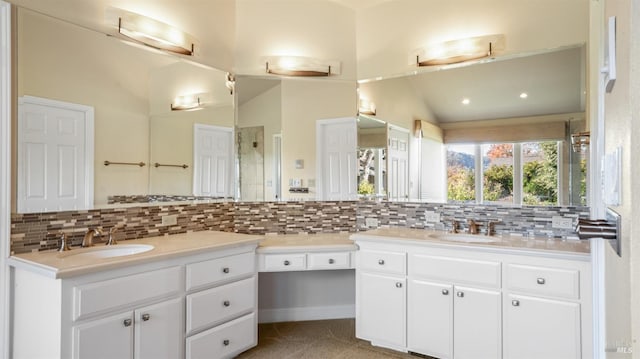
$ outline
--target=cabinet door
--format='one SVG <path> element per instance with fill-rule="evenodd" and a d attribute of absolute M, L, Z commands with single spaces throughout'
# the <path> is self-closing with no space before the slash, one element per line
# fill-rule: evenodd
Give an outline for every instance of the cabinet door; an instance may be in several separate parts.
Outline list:
<path fill-rule="evenodd" d="M 360 272 L 358 276 L 358 289 L 356 301 L 357 305 L 357 336 L 363 339 L 369 340 L 376 345 L 394 348 L 404 348 L 406 344 L 406 280 L 403 278 Z"/>
<path fill-rule="evenodd" d="M 183 339 L 184 331 L 182 308 L 182 299 L 178 298 L 170 300 L 135 310 L 135 359 L 156 359 L 165 358 L 169 359 L 182 358 Z"/>
<path fill-rule="evenodd" d="M 454 289 L 455 293 L 454 304 L 454 355 L 456 359 L 502 358 L 502 323 L 501 292 L 485 290 L 456 286 Z"/>
<path fill-rule="evenodd" d="M 525 296 L 513 295 L 508 295 L 504 305 L 505 325 L 504 337 L 505 343 L 505 357 L 512 359 L 560 358 L 564 359 L 581 358 L 580 304 L 576 303 Z"/>
<path fill-rule="evenodd" d="M 91 321 L 87 323 L 79 325 L 73 327 L 73 359 L 83 359 L 87 358 L 96 359 L 110 359 L 114 358 L 127 359 L 133 357 L 133 312 L 127 312 L 121 314 L 101 319 Z"/>
<path fill-rule="evenodd" d="M 452 357 L 453 345 L 453 286 L 416 280 L 410 280 L 407 290 L 408 298 L 408 331 L 407 344 L 410 351 L 444 359 Z"/>

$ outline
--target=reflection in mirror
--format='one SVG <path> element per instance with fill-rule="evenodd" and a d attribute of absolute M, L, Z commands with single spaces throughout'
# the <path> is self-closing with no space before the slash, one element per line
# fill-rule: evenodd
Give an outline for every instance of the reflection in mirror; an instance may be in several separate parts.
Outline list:
<path fill-rule="evenodd" d="M 585 46 L 572 46 L 552 51 L 454 66 L 422 69 L 416 74 L 377 81 L 362 81 L 359 88 L 360 94 L 376 104 L 377 114 L 392 123 L 402 118 L 407 118 L 406 108 L 411 108 L 413 116 L 421 124 L 422 134 L 419 145 L 421 174 L 418 195 L 420 199 L 447 198 L 451 201 L 494 202 L 516 204 L 585 205 L 586 160 L 584 156 L 571 151 L 570 133 L 585 131 Z M 456 152 L 454 146 L 471 145 L 471 150 Z M 484 160 L 480 153 L 480 145 L 486 146 Z M 445 148 L 449 150 L 446 163 L 442 163 Z"/>
<path fill-rule="evenodd" d="M 386 122 L 375 118 L 360 114 L 357 119 L 358 139 L 358 157 L 359 161 L 358 174 L 358 192 L 359 196 L 367 198 L 386 198 L 386 185 L 387 181 L 386 176 L 387 126 Z"/>
<path fill-rule="evenodd" d="M 92 107 L 95 113 L 94 142 L 88 144 L 94 147 L 94 205 L 107 204 L 109 196 L 120 195 L 132 196 L 149 195 L 193 195 L 193 123 L 210 124 L 233 129 L 234 118 L 233 99 L 225 85 L 225 72 L 196 65 L 165 53 L 145 47 L 133 46 L 121 40 L 23 8 L 17 7 L 17 60 L 16 73 L 18 97 L 32 96 Z M 170 111 L 175 97 L 199 93 L 204 107 L 197 111 Z M 103 165 L 104 161 L 131 163 L 143 162 L 146 166 Z M 160 164 L 180 165 L 180 167 L 165 166 L 155 167 L 156 162 Z M 230 170 L 227 182 L 233 183 L 233 174 Z"/>

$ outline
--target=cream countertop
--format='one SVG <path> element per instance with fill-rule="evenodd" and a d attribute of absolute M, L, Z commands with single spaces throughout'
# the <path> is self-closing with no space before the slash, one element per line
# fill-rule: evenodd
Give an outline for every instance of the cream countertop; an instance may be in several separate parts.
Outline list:
<path fill-rule="evenodd" d="M 394 227 L 390 227 L 361 232 L 352 234 L 350 238 L 355 241 L 360 240 L 373 240 L 390 242 L 393 241 L 402 241 L 413 244 L 418 243 L 442 246 L 441 245 L 483 249 L 506 249 L 522 251 L 532 251 L 542 253 L 553 253 L 589 256 L 590 252 L 590 242 L 583 240 L 572 240 L 550 239 L 543 237 L 525 237 L 514 235 L 499 235 L 491 237 L 486 237 L 483 235 L 476 235 L 482 238 L 490 238 L 494 240 L 493 242 L 472 243 L 446 240 L 436 237 L 450 233 L 440 231 Z"/>
<path fill-rule="evenodd" d="M 354 233 L 320 233 L 316 234 L 302 234 L 270 235 L 266 235 L 260 243 L 256 253 L 278 253 L 291 252 L 346 251 L 353 251 L 357 250 L 357 246 L 349 237 Z"/>
<path fill-rule="evenodd" d="M 201 231 L 188 233 L 131 240 L 121 240 L 115 247 L 122 245 L 135 245 L 146 244 L 155 246 L 151 251 L 130 255 L 98 259 L 85 256 L 73 256 L 76 254 L 94 250 L 105 245 L 99 244 L 90 248 L 75 248 L 67 252 L 45 251 L 20 254 L 10 257 L 7 262 L 12 266 L 34 269 L 43 274 L 56 278 L 63 278 L 92 273 L 104 270 L 168 259 L 183 256 L 253 244 L 257 245 L 263 236 L 214 231 Z"/>

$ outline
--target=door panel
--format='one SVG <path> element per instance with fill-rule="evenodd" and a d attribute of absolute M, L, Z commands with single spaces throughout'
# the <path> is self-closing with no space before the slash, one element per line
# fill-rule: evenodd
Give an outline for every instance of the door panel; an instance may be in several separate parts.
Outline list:
<path fill-rule="evenodd" d="M 167 301 L 136 310 L 135 313 L 136 322 L 135 329 L 135 359 L 160 359 L 164 358 L 169 359 L 182 358 L 183 348 L 183 338 L 184 332 L 182 310 L 182 298 L 178 298 Z"/>
<path fill-rule="evenodd" d="M 456 286 L 455 291 L 454 304 L 454 355 L 456 359 L 502 358 L 502 327 L 501 292 Z"/>
<path fill-rule="evenodd" d="M 229 197 L 233 197 L 233 172 L 232 168 L 233 164 L 233 130 L 229 128 L 197 124 L 194 127 L 194 181 L 193 192 L 195 196 Z"/>
<path fill-rule="evenodd" d="M 321 183 L 321 199 L 334 200 L 348 200 L 357 198 L 357 130 L 355 118 L 346 120 L 338 120 L 334 123 L 330 121 L 318 123 L 317 127 L 319 148 L 318 146 L 317 157 L 319 161 L 318 175 Z"/>
<path fill-rule="evenodd" d="M 390 126 L 388 130 L 388 166 L 389 170 L 388 177 L 389 199 L 395 201 L 408 200 L 409 194 L 408 178 L 409 144 L 409 135 L 408 131 L 400 129 Z"/>
<path fill-rule="evenodd" d="M 90 358 L 94 359 L 111 359 L 115 358 L 124 359 L 128 359 L 133 358 L 133 329 L 134 325 L 132 312 L 124 313 L 101 319 L 91 321 L 85 324 L 73 327 L 73 359 L 80 359 Z"/>
<path fill-rule="evenodd" d="M 408 350 L 442 359 L 452 358 L 453 346 L 453 299 L 454 293 L 452 285 L 432 283 L 416 280 L 411 280 L 408 287 Z"/>

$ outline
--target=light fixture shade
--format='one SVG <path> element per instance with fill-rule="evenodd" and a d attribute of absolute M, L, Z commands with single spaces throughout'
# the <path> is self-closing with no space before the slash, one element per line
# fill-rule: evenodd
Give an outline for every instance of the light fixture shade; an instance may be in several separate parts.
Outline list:
<path fill-rule="evenodd" d="M 195 42 L 192 36 L 172 26 L 157 20 L 152 19 L 145 16 L 120 9 L 111 9 L 111 11 L 117 15 L 117 24 L 118 32 L 122 35 L 137 42 L 159 49 L 168 51 L 179 54 L 193 56 L 195 48 Z"/>
<path fill-rule="evenodd" d="M 571 135 L 571 141 L 572 147 L 574 152 L 579 153 L 586 153 L 590 144 L 590 132 L 579 132 Z"/>
<path fill-rule="evenodd" d="M 375 116 L 376 114 L 376 107 L 375 103 L 364 98 L 360 98 L 360 102 L 358 112 L 360 114 L 367 115 L 371 115 Z"/>
<path fill-rule="evenodd" d="M 173 111 L 194 110 L 202 108 L 203 104 L 202 105 L 200 97 L 197 93 L 192 95 L 188 95 L 180 96 L 176 97 L 171 105 L 171 110 Z"/>
<path fill-rule="evenodd" d="M 489 35 L 448 41 L 428 48 L 416 50 L 415 63 L 419 66 L 424 66 L 443 65 L 457 63 L 492 56 L 497 51 L 505 50 L 505 40 L 504 35 L 500 34 Z"/>
<path fill-rule="evenodd" d="M 308 57 L 294 56 L 279 56 L 277 57 L 270 57 L 266 58 L 266 72 L 270 74 L 289 76 L 310 76 L 314 77 L 336 75 L 340 73 L 340 62 L 336 61 L 324 61 Z"/>

